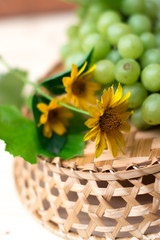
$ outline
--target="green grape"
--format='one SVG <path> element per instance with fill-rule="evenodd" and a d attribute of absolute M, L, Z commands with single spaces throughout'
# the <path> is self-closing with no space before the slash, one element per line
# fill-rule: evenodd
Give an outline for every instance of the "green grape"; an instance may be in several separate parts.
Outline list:
<path fill-rule="evenodd" d="M 114 71 L 115 67 L 114 63 L 108 60 L 102 60 L 96 63 L 96 68 L 94 73 L 94 77 L 96 81 L 102 84 L 109 84 L 113 82 L 114 80 Z"/>
<path fill-rule="evenodd" d="M 156 44 L 159 49 L 160 47 L 160 33 L 158 33 L 155 35 L 156 39 Z"/>
<path fill-rule="evenodd" d="M 152 92 L 156 92 L 160 91 L 160 65 L 158 64 L 151 64 L 144 68 L 144 70 L 142 72 L 141 76 L 141 80 L 143 85 L 148 91 Z"/>
<path fill-rule="evenodd" d="M 157 17 L 158 13 L 158 8 L 157 4 L 153 1 L 149 0 L 145 0 L 145 12 L 150 18 L 155 19 Z"/>
<path fill-rule="evenodd" d="M 145 122 L 151 125 L 159 125 L 160 123 L 160 94 L 156 93 L 149 95 L 145 100 L 142 106 L 142 116 Z"/>
<path fill-rule="evenodd" d="M 71 51 L 71 47 L 70 44 L 65 44 L 67 45 L 63 45 L 60 50 L 60 54 L 63 60 L 65 60 L 70 54 L 72 50 Z"/>
<path fill-rule="evenodd" d="M 96 26 L 96 24 L 92 21 L 87 21 L 85 22 L 80 26 L 79 31 L 79 38 L 82 39 L 83 39 L 88 35 L 92 33 L 95 33 L 97 31 Z"/>
<path fill-rule="evenodd" d="M 71 68 L 72 64 L 78 65 L 76 64 L 78 64 L 84 59 L 86 55 L 85 54 L 81 52 L 76 52 L 78 53 L 74 53 L 67 57 L 65 61 L 65 68 L 67 69 Z"/>
<path fill-rule="evenodd" d="M 128 23 L 131 28 L 135 34 L 140 35 L 145 32 L 150 32 L 151 30 L 152 24 L 150 19 L 146 16 L 142 14 L 135 14 L 133 15 L 129 18 Z"/>
<path fill-rule="evenodd" d="M 137 81 L 140 75 L 140 67 L 138 63 L 135 60 L 131 59 L 122 59 L 116 64 L 115 71 L 115 77 L 117 81 L 123 84 L 131 84 Z"/>
<path fill-rule="evenodd" d="M 72 51 L 72 53 L 79 51 L 81 51 L 81 42 L 79 38 L 76 38 L 71 41 L 70 42 L 70 46 L 72 47 L 70 47 Z"/>
<path fill-rule="evenodd" d="M 132 31 L 131 27 L 124 23 L 115 23 L 108 27 L 107 32 L 107 37 L 111 44 L 113 45 L 117 45 L 120 38 L 125 35 L 131 33 L 132 33 Z"/>
<path fill-rule="evenodd" d="M 160 64 L 160 50 L 158 49 L 150 49 L 146 51 L 145 52 L 142 56 L 140 60 L 142 68 L 144 68 L 149 65 L 151 64 L 155 64 L 154 63 Z"/>
<path fill-rule="evenodd" d="M 145 32 L 147 33 L 143 33 L 140 37 L 143 43 L 144 48 L 145 50 L 153 48 L 157 47 L 156 46 L 156 39 L 155 35 L 149 32 Z"/>
<path fill-rule="evenodd" d="M 144 12 L 145 7 L 144 0 L 123 0 L 122 3 L 122 12 L 126 15 L 128 16 L 133 14 L 138 13 Z"/>
<path fill-rule="evenodd" d="M 94 3 L 90 4 L 87 14 L 87 17 L 88 19 L 97 20 L 102 13 L 107 9 L 107 5 L 105 3 L 97 2 L 98 3 Z"/>
<path fill-rule="evenodd" d="M 122 58 L 119 53 L 118 50 L 113 50 L 115 49 L 112 50 L 107 54 L 106 59 L 112 61 L 114 63 L 116 63 Z"/>
<path fill-rule="evenodd" d="M 74 25 L 72 26 L 70 26 L 67 30 L 67 34 L 68 38 L 72 40 L 72 39 L 76 38 L 78 33 L 79 27 L 80 26 Z"/>
<path fill-rule="evenodd" d="M 107 32 L 108 27 L 114 23 L 121 22 L 121 17 L 117 12 L 113 11 L 108 11 L 104 13 L 100 16 L 100 17 L 98 21 L 98 25 L 97 26 L 98 30 L 102 35 L 106 35 L 106 30 Z"/>
<path fill-rule="evenodd" d="M 125 85 L 123 88 L 123 93 L 124 95 L 128 93 L 129 91 L 131 94 L 131 95 L 129 99 L 129 108 L 133 109 L 134 108 L 138 108 L 143 102 L 147 96 L 148 94 L 146 90 L 142 85 L 141 83 L 137 82 L 136 83 L 129 85 Z"/>
<path fill-rule="evenodd" d="M 83 7 L 85 6 L 80 6 L 82 7 L 79 7 L 76 9 L 76 13 L 77 17 L 83 20 L 86 16 L 88 10 L 89 9 L 85 7 L 87 6 Z"/>
<path fill-rule="evenodd" d="M 132 122 L 135 127 L 141 130 L 145 130 L 149 128 L 150 126 L 150 125 L 146 123 L 143 119 L 142 114 L 142 109 L 140 108 L 136 109 L 135 108 L 133 115 L 132 113 L 131 120 Z"/>
<path fill-rule="evenodd" d="M 144 49 L 142 40 L 136 35 L 134 34 L 129 34 L 120 38 L 120 39 L 118 43 L 118 50 L 121 56 L 125 58 L 128 58 L 137 59 L 142 56 Z"/>
<path fill-rule="evenodd" d="M 95 33 L 96 34 L 91 34 L 87 36 L 84 40 L 82 44 L 83 51 L 86 53 L 88 53 L 94 46 L 93 59 L 99 60 L 105 58 L 105 57 L 110 50 L 110 43 L 106 40 L 99 34 Z"/>

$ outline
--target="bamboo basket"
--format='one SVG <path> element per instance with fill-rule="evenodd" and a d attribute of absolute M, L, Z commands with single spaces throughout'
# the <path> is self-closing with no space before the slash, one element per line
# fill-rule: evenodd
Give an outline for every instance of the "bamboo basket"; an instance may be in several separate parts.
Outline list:
<path fill-rule="evenodd" d="M 119 154 L 116 159 L 113 159 L 109 150 L 105 151 L 103 155 L 97 160 L 94 159 L 94 148 L 93 143 L 89 142 L 84 151 L 84 157 L 77 157 L 67 162 L 61 161 L 59 157 L 52 159 L 43 158 L 39 156 L 37 165 L 31 165 L 19 157 L 15 158 L 14 171 L 15 180 L 18 192 L 22 201 L 32 214 L 47 228 L 54 233 L 64 238 L 71 240 L 80 240 L 84 239 L 95 240 L 121 240 L 138 239 L 147 240 L 160 239 L 160 129 L 156 128 L 146 132 L 139 132 L 133 126 L 130 133 L 125 135 L 126 140 L 125 155 Z M 56 70 L 60 70 L 62 65 L 57 65 Z M 55 68 L 50 74 L 55 73 Z"/>

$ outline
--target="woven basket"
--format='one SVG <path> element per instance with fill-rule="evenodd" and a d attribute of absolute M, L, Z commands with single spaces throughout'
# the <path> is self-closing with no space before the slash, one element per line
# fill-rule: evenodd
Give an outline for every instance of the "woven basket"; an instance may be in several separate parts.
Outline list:
<path fill-rule="evenodd" d="M 119 154 L 117 158 L 113 159 L 109 150 L 105 151 L 101 158 L 96 161 L 94 158 L 94 150 L 93 143 L 88 143 L 84 152 L 84 157 L 73 159 L 67 162 L 61 161 L 58 157 L 54 159 L 42 159 L 42 157 L 38 157 L 38 164 L 31 165 L 18 157 L 15 160 L 14 171 L 16 184 L 21 200 L 44 226 L 56 234 L 69 240 L 82 239 L 98 240 L 115 239 L 146 239 L 150 240 L 155 239 L 160 239 L 160 129 L 155 129 L 145 132 L 140 132 L 132 127 L 131 132 L 125 135 L 126 139 L 125 156 Z"/>

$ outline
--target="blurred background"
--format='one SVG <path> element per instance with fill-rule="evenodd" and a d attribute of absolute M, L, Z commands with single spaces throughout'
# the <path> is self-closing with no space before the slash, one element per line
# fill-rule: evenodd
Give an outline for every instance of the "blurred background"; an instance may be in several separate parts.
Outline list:
<path fill-rule="evenodd" d="M 74 8 L 74 5 L 67 2 L 56 0 L 44 0 L 46 1 L 40 0 L 26 0 L 28 1 L 22 0 L 0 0 L 0 16 L 3 17 L 23 14 L 38 13 L 42 13 L 49 12 L 66 10 Z"/>
<path fill-rule="evenodd" d="M 75 8 L 75 5 L 71 3 L 59 0 L 26 0 L 0 0 L 0 54 L 4 59 L 14 67 L 17 67 L 28 71 L 31 80 L 35 81 L 49 70 L 49 68 L 57 62 L 59 58 L 59 50 L 62 45 L 66 42 L 66 36 L 65 32 L 68 26 L 76 21 L 73 12 Z M 0 63 L 0 72 L 3 68 Z"/>

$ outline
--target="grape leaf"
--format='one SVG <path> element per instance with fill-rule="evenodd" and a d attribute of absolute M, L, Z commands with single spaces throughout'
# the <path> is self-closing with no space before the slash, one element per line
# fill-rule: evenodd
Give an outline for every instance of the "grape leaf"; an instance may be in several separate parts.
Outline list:
<path fill-rule="evenodd" d="M 65 89 L 62 82 L 63 77 L 67 77 L 70 76 L 71 72 L 71 68 L 70 70 L 65 71 L 53 76 L 41 83 L 42 86 L 46 88 L 52 93 L 57 95 L 65 93 Z M 91 61 L 92 54 L 93 52 L 93 48 L 86 57 L 81 62 L 77 67 L 79 68 L 77 69 L 81 69 L 81 68 L 84 64 L 86 60 L 88 63 L 88 64 L 85 71 L 88 69 L 90 61 Z"/>
<path fill-rule="evenodd" d="M 37 155 L 43 155 L 49 157 L 54 157 L 55 155 L 48 152 L 42 148 L 39 142 L 37 135 L 35 124 L 34 122 L 23 117 L 21 115 L 17 108 L 15 106 L 11 106 L 3 105 L 4 106 L 0 106 L 0 139 L 4 140 L 6 143 L 6 150 L 15 156 L 21 156 L 26 161 L 30 162 L 31 164 L 35 164 L 37 161 Z"/>
<path fill-rule="evenodd" d="M 0 77 L 0 105 L 7 104 L 11 104 L 16 106 L 20 109 L 24 102 L 24 97 L 22 96 L 22 92 L 24 85 L 24 84 L 19 78 L 15 76 L 14 72 L 15 71 L 19 73 L 21 75 L 26 76 L 27 74 L 27 72 L 16 69 L 13 71 L 13 70 L 5 74 L 1 74 Z"/>

